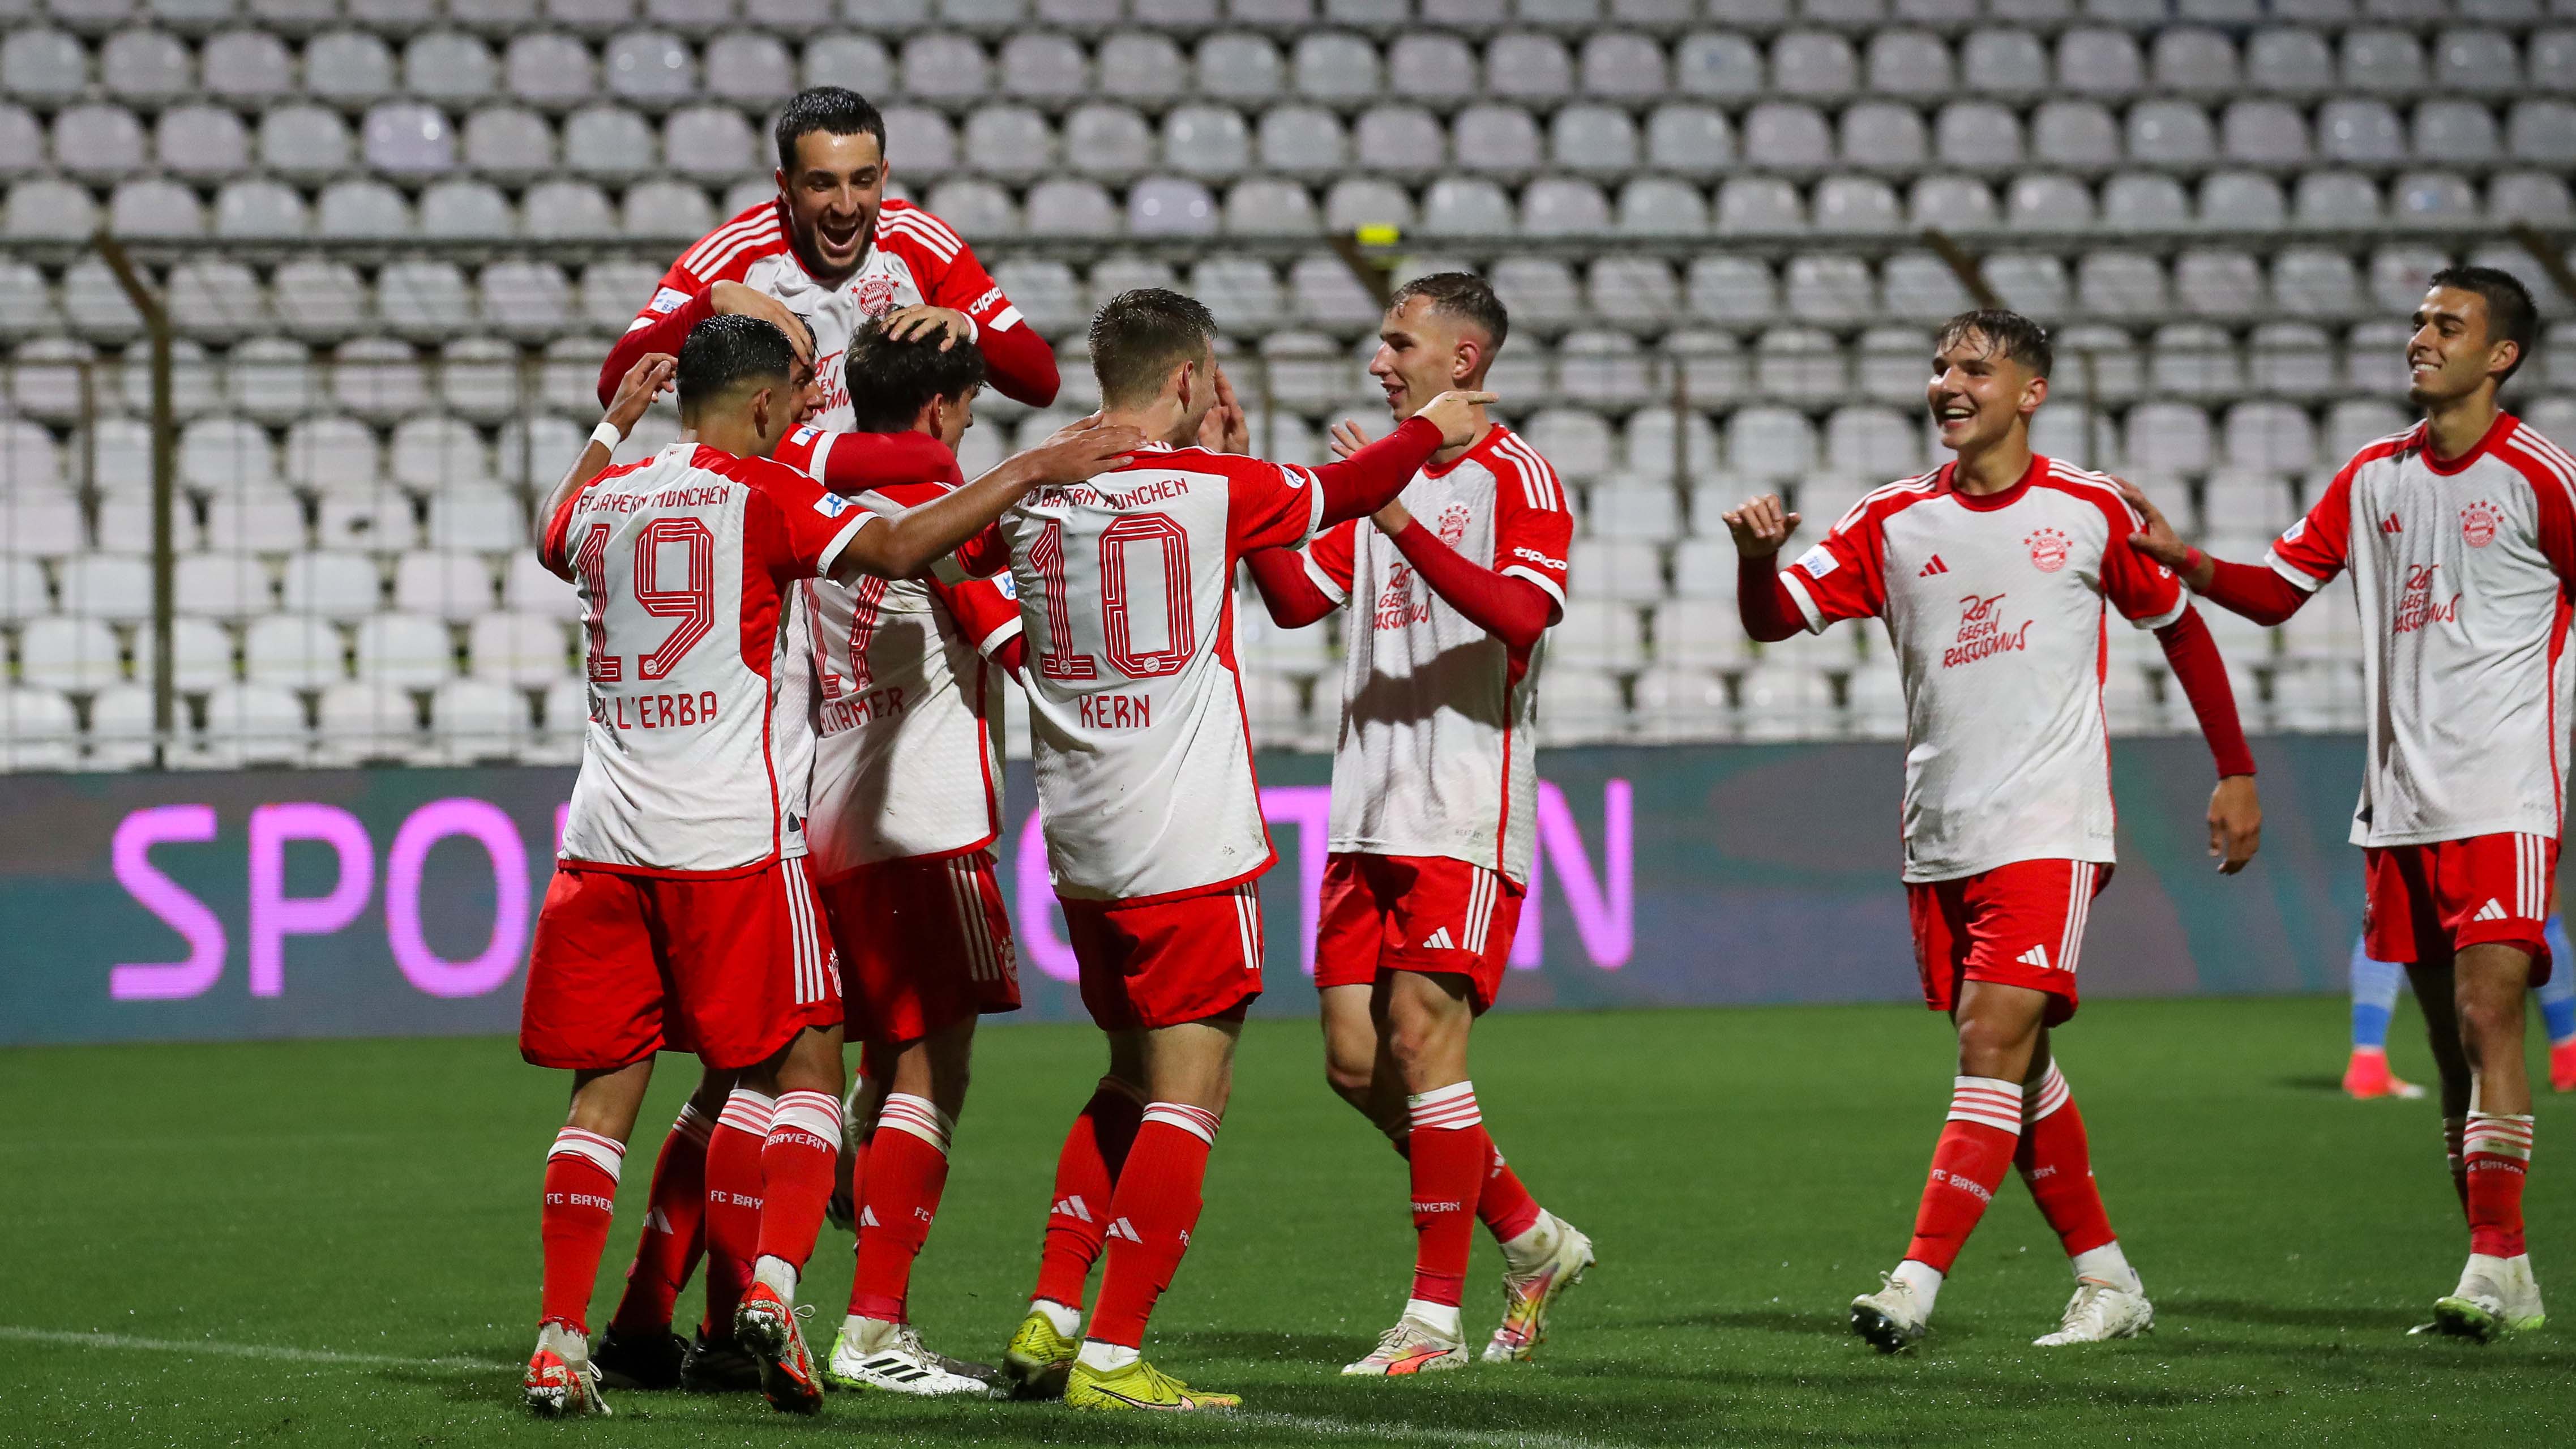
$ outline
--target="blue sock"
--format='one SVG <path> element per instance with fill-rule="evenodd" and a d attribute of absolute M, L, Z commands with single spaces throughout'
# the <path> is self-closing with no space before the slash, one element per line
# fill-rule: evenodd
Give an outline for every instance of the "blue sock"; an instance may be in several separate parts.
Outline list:
<path fill-rule="evenodd" d="M 2576 1038 L 2576 956 L 2571 956 L 2562 916 L 2554 912 L 2545 923 L 2544 938 L 2552 957 L 2553 969 L 2551 979 L 2536 990 L 2549 1040 L 2554 1047 Z"/>
<path fill-rule="evenodd" d="M 2369 958 L 2361 942 L 2356 940 L 2350 964 L 2352 1047 L 2385 1051 L 2392 1011 L 2404 980 L 2404 966 Z"/>

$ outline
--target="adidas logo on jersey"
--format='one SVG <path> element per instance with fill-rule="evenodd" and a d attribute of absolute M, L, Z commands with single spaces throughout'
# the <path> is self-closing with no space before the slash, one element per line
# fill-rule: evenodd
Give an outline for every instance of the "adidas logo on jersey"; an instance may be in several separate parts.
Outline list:
<path fill-rule="evenodd" d="M 1949 571 L 1948 567 L 1936 553 L 1918 572 L 1917 577 L 1929 577 L 1945 573 Z"/>
<path fill-rule="evenodd" d="M 2029 965 L 2041 970 L 2050 969 L 2050 963 L 2044 946 L 2036 945 L 2015 958 L 2019 963 Z"/>
<path fill-rule="evenodd" d="M 1423 949 L 1455 949 L 1454 943 L 1450 934 L 1444 926 L 1439 928 L 1421 944 Z"/>
<path fill-rule="evenodd" d="M 2473 915 L 2473 920 L 2484 921 L 2509 919 L 2508 914 L 2501 906 L 2497 899 L 2491 898 Z"/>
<path fill-rule="evenodd" d="M 1112 1238 L 1121 1238 L 1141 1245 L 1142 1238 L 1132 1226 L 1128 1219 L 1122 1216 L 1114 1220 L 1106 1230 L 1106 1236 Z"/>
<path fill-rule="evenodd" d="M 874 1217 L 871 1207 L 862 1206 L 859 1222 L 859 1226 L 869 1228 L 882 1226 Z"/>
<path fill-rule="evenodd" d="M 1051 1212 L 1084 1223 L 1090 1223 L 1092 1219 L 1080 1195 L 1071 1195 L 1052 1206 Z"/>
<path fill-rule="evenodd" d="M 2396 534 L 2402 532 L 2402 524 L 2398 516 L 2393 511 L 2378 524 L 2379 531 L 2384 534 Z"/>

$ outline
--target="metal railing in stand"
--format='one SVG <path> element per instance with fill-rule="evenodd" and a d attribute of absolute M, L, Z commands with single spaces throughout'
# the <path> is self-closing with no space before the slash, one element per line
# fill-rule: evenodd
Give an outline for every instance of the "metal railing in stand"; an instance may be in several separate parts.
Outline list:
<path fill-rule="evenodd" d="M 166 306 L 118 241 L 103 229 L 91 240 L 143 321 L 149 339 L 151 378 L 152 480 L 152 592 L 154 767 L 167 769 L 177 733 L 174 636 L 175 588 L 174 506 L 177 465 L 177 428 L 173 390 L 173 330 Z M 83 385 L 85 407 L 92 389 L 85 369 Z M 87 429 L 94 454 L 95 427 Z"/>

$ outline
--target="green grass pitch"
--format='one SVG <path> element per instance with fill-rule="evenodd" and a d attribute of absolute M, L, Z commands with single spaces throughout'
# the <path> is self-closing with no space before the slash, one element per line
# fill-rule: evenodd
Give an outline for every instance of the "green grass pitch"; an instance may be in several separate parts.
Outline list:
<path fill-rule="evenodd" d="M 2152 1338 L 2089 1350 L 2034 1350 L 2070 1290 L 2062 1255 L 2020 1188 L 2009 1182 L 1954 1274 L 1923 1350 L 1884 1360 L 1847 1334 L 1844 1305 L 1899 1256 L 1953 1072 L 1943 1024 L 1919 1010 L 1880 1006 L 1496 1017 L 1479 1029 L 1476 1074 L 1489 1125 L 1542 1200 L 1596 1236 L 1601 1265 L 1565 1303 L 1537 1363 L 1392 1384 L 1336 1377 L 1394 1315 L 1406 1288 L 1410 1237 L 1400 1164 L 1322 1084 L 1312 1027 L 1289 1021 L 1251 1027 L 1194 1250 L 1156 1319 L 1150 1353 L 1196 1383 L 1244 1392 L 1248 1410 L 1231 1418 L 1078 1417 L 1053 1406 L 835 1397 L 819 1421 L 787 1420 L 753 1399 L 622 1394 L 610 1422 L 533 1423 L 514 1398 L 535 1315 L 539 1165 L 565 1088 L 498 1039 L 9 1051 L 0 1065 L 0 1443 L 192 1445 L 1122 1444 L 1508 1446 L 1720 1444 L 2542 1444 L 2576 1435 L 2576 1107 L 2543 1097 L 2531 1215 L 2535 1255 L 2568 1325 L 2488 1349 L 2406 1335 L 2457 1273 L 2466 1239 L 2440 1165 L 2434 1104 L 2342 1100 L 2340 1001 L 2096 1002 L 2060 1040 L 2114 1220 L 2160 1309 Z M 934 1347 L 996 1359 L 1031 1281 L 1057 1138 L 1101 1066 L 1096 1036 L 1072 1026 L 990 1029 L 944 1210 L 915 1279 L 915 1312 Z M 634 1237 L 657 1136 L 694 1074 L 668 1057 L 625 1183 L 593 1321 L 604 1319 Z M 826 1348 L 849 1276 L 848 1240 L 826 1229 L 805 1293 Z M 1493 1249 L 1480 1241 L 1468 1312 L 1480 1334 L 1497 1310 Z M 2419 1026 L 2396 1029 L 2400 1072 L 2427 1075 Z"/>

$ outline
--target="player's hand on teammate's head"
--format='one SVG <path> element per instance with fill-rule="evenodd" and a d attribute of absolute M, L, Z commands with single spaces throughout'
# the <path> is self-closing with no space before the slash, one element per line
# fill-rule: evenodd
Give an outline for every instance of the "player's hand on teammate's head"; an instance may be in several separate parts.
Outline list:
<path fill-rule="evenodd" d="M 655 400 L 674 385 L 677 361 L 671 354 L 651 353 L 640 358 L 621 380 L 604 417 L 623 436 L 630 436 L 637 423 Z"/>
<path fill-rule="evenodd" d="M 1499 397 L 1491 392 L 1453 389 L 1438 394 L 1413 415 L 1429 420 L 1441 428 L 1445 446 L 1460 447 L 1472 441 L 1482 421 L 1480 410 L 1497 402 Z"/>
<path fill-rule="evenodd" d="M 1147 441 L 1142 430 L 1126 424 L 1106 424 L 1097 413 L 1063 427 L 1025 455 L 1039 482 L 1080 482 L 1124 464 Z"/>
<path fill-rule="evenodd" d="M 715 313 L 758 316 L 771 322 L 785 332 L 800 361 L 810 366 L 816 360 L 813 339 L 803 319 L 778 299 L 741 283 L 726 281 L 713 284 L 709 290 L 710 303 Z"/>
<path fill-rule="evenodd" d="M 2183 567 L 2189 550 L 2161 512 L 2141 489 L 2125 480 L 2114 478 L 2114 482 L 2128 503 L 2146 522 L 2145 528 L 2130 534 L 2128 541 L 2132 549 L 2176 571 Z"/>
<path fill-rule="evenodd" d="M 1346 418 L 1335 422 L 1329 431 L 1329 445 L 1336 459 L 1346 459 L 1368 445 L 1370 438 L 1356 421 Z"/>
<path fill-rule="evenodd" d="M 1777 495 L 1767 494 L 1754 497 L 1722 515 L 1740 555 L 1747 557 L 1766 557 L 1779 551 L 1801 522 L 1801 515 L 1788 510 Z"/>
<path fill-rule="evenodd" d="M 1249 454 L 1251 445 L 1248 419 L 1223 368 L 1219 366 L 1213 371 L 1216 400 L 1203 417 L 1198 434 L 1197 445 L 1206 451 L 1233 454 Z"/>
<path fill-rule="evenodd" d="M 2222 778 L 2212 794 L 2208 812 L 2209 855 L 2221 862 L 2217 870 L 2224 876 L 2239 873 L 2258 851 L 2261 831 L 2261 810 L 2254 776 L 2239 775 Z"/>
<path fill-rule="evenodd" d="M 906 341 L 928 337 L 935 329 L 946 334 L 939 350 L 948 351 L 970 336 L 971 323 L 966 315 L 953 309 L 924 304 L 897 309 L 885 318 L 885 334 L 892 341 Z"/>

